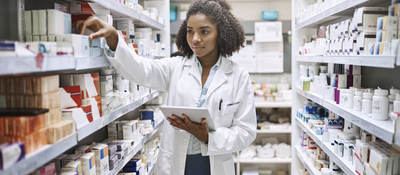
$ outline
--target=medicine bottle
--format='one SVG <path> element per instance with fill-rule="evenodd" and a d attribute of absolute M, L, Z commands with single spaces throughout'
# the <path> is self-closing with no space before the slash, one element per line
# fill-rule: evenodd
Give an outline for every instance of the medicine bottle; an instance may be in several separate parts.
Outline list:
<path fill-rule="evenodd" d="M 388 118 L 389 102 L 388 95 L 388 91 L 383 89 L 377 89 L 374 94 L 372 102 L 372 118 L 376 120 L 385 120 Z"/>
<path fill-rule="evenodd" d="M 368 92 L 365 92 L 364 94 L 363 92 L 362 108 L 362 113 L 366 114 L 370 114 L 372 110 L 372 93 Z"/>
<path fill-rule="evenodd" d="M 400 112 L 400 94 L 396 94 L 396 97 L 393 104 L 393 112 Z"/>
<path fill-rule="evenodd" d="M 340 105 L 345 106 L 343 107 L 349 108 L 351 109 L 353 105 L 353 91 L 350 89 L 341 89 L 340 92 Z"/>
<path fill-rule="evenodd" d="M 355 96 L 353 98 L 353 110 L 357 111 L 361 111 L 362 97 L 363 92 L 359 90 L 358 89 L 355 93 Z"/>
<path fill-rule="evenodd" d="M 389 113 L 392 112 L 393 112 L 393 103 L 395 99 L 397 93 L 398 95 L 400 92 L 400 90 L 398 89 L 396 89 L 392 87 L 389 92 L 390 92 L 388 97 L 389 99 Z"/>

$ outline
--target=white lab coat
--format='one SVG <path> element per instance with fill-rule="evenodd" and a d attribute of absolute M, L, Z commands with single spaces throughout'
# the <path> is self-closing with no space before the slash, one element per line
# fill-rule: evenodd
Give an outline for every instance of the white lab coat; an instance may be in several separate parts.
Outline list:
<path fill-rule="evenodd" d="M 209 138 L 208 145 L 201 143 L 201 150 L 203 155 L 209 155 L 210 159 L 210 163 L 211 175 L 234 175 L 235 173 L 233 158 L 232 154 L 245 148 L 253 142 L 256 136 L 256 115 L 255 111 L 253 91 L 248 73 L 237 64 L 226 58 L 222 58 L 221 66 L 217 70 L 206 96 L 206 104 L 217 127 L 216 131 L 209 133 Z M 114 58 L 109 58 L 111 63 L 124 77 L 137 83 L 154 89 L 168 91 L 167 105 L 180 106 L 194 106 L 199 99 L 202 87 L 201 75 L 194 58 L 179 57 L 157 60 L 146 59 L 136 55 L 124 42 L 121 34 L 119 34 L 119 41 Z M 184 131 L 175 128 L 168 123 L 170 122 L 164 122 L 162 128 L 162 132 L 159 157 L 155 171 L 157 175 L 184 175 L 186 157 L 190 134 Z M 219 104 L 222 98 L 223 102 L 219 111 Z M 240 103 L 233 105 L 227 105 L 238 102 Z"/>

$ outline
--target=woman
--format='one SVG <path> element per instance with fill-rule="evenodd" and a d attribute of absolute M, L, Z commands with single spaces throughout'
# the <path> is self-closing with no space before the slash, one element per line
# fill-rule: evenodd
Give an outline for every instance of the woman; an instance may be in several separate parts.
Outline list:
<path fill-rule="evenodd" d="M 175 175 L 231 175 L 235 174 L 232 154 L 245 148 L 254 141 L 256 133 L 256 119 L 253 92 L 248 73 L 228 58 L 234 52 L 239 50 L 243 46 L 244 38 L 244 33 L 239 23 L 231 13 L 229 5 L 221 0 L 197 0 L 190 6 L 186 19 L 180 27 L 177 37 L 177 46 L 184 56 L 179 56 L 168 59 L 154 60 L 144 59 L 128 48 L 121 35 L 111 26 L 104 23 L 97 18 L 91 17 L 83 23 L 82 32 L 87 27 L 95 31 L 89 38 L 105 37 L 109 47 L 114 53 L 109 53 L 109 59 L 113 66 L 122 73 L 124 77 L 148 87 L 168 92 L 167 105 L 178 106 L 188 106 L 207 107 L 216 125 L 215 131 L 209 131 L 204 118 L 201 123 L 191 122 L 188 116 L 182 114 L 182 120 L 177 116 L 168 116 L 168 122 L 164 123 L 161 137 L 160 156 L 157 163 L 156 174 Z"/>

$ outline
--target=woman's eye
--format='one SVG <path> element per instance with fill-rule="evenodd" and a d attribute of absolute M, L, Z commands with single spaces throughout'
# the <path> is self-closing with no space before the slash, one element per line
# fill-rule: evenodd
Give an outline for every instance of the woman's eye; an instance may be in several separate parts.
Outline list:
<path fill-rule="evenodd" d="M 210 32 L 206 30 L 204 30 L 203 29 L 202 34 L 208 34 Z"/>
<path fill-rule="evenodd" d="M 189 29 L 188 28 L 187 33 L 192 34 L 193 32 L 193 30 Z"/>

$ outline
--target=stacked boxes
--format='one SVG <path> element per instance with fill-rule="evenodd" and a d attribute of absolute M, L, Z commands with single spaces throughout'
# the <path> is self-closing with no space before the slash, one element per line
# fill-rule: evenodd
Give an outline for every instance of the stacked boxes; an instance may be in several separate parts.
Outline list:
<path fill-rule="evenodd" d="M 0 143 L 12 143 L 21 142 L 25 144 L 25 148 L 24 152 L 27 154 L 31 153 L 35 150 L 47 144 L 46 134 L 47 130 L 44 123 L 44 115 L 48 110 L 25 110 L 19 109 L 21 110 L 8 110 L 0 114 L 3 117 L 0 117 Z"/>
<path fill-rule="evenodd" d="M 75 123 L 78 129 L 82 127 L 91 122 L 100 118 L 102 114 L 102 110 L 100 92 L 100 82 L 98 73 L 92 73 L 90 74 L 77 74 L 63 75 L 61 78 L 61 85 L 63 86 L 61 91 L 63 114 L 63 119 L 68 120 L 73 120 Z"/>

